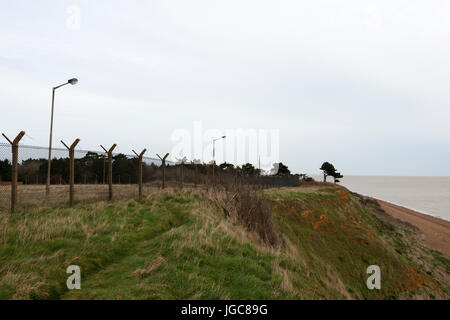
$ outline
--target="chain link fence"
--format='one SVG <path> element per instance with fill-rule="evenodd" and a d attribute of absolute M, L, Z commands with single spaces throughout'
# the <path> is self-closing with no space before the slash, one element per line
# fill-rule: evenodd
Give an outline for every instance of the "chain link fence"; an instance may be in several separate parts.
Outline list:
<path fill-rule="evenodd" d="M 11 195 L 12 167 L 11 162 L 12 164 L 12 149 L 10 144 L 0 143 L 0 211 L 7 211 L 10 207 Z"/>
<path fill-rule="evenodd" d="M 46 190 L 46 185 L 48 165 L 48 148 L 25 145 L 18 145 L 17 196 L 16 207 L 22 209 L 43 206 L 67 206 L 69 202 L 69 193 L 70 171 L 69 151 L 64 148 L 52 148 L 51 173 L 49 194 Z M 218 166 L 212 167 L 211 165 L 187 163 L 183 164 L 176 164 L 167 160 L 164 169 L 160 159 L 149 157 L 142 157 L 142 195 L 147 195 L 163 187 L 163 179 L 166 187 L 193 187 L 224 183 L 228 179 L 240 179 L 246 184 L 264 187 L 296 186 L 300 180 L 295 176 L 245 176 L 237 169 L 224 169 Z M 91 151 L 75 149 L 74 156 L 74 202 L 109 200 L 109 166 L 107 154 L 103 151 Z M 114 152 L 112 164 L 112 181 L 113 199 L 139 197 L 139 160 L 137 156 Z M 12 144 L 0 143 L 0 211 L 9 211 L 11 207 L 12 189 Z"/>
<path fill-rule="evenodd" d="M 28 145 L 19 145 L 18 152 L 18 168 L 17 201 L 18 207 L 23 208 L 51 204 L 58 205 L 66 203 L 69 196 L 69 151 L 64 148 L 52 148 L 51 175 L 50 193 L 46 195 L 46 187 L 48 164 L 48 148 Z M 108 164 L 106 152 L 101 151 L 75 150 L 75 165 L 74 176 L 76 200 L 80 201 L 87 200 L 108 200 Z M 113 174 L 114 198 L 138 196 L 137 187 L 138 179 L 137 160 L 134 155 L 115 153 L 113 157 Z M 12 148 L 10 144 L 0 142 L 0 211 L 8 211 L 11 203 L 12 167 Z M 161 160 L 150 157 L 143 157 L 145 182 L 153 186 L 146 185 L 147 193 L 150 187 L 156 187 L 157 172 L 160 167 Z"/>

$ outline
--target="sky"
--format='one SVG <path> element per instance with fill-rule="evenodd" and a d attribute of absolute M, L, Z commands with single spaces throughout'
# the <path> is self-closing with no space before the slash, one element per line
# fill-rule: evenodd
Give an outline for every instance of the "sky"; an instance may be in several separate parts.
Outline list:
<path fill-rule="evenodd" d="M 343 175 L 395 175 L 450 176 L 450 1 L 413 1 L 365 1 L 263 1 L 208 0 L 122 1 L 109 0 L 83 1 L 2 1 L 0 14 L 0 131 L 13 138 L 22 129 L 27 133 L 22 142 L 28 145 L 48 146 L 52 88 L 75 76 L 80 80 L 76 86 L 65 86 L 56 90 L 53 146 L 60 147 L 59 140 L 70 141 L 80 137 L 80 148 L 94 150 L 117 143 L 117 151 L 126 153 L 147 148 L 149 157 L 177 149 L 179 133 L 193 133 L 195 124 L 200 122 L 204 131 L 202 161 L 211 161 L 211 138 L 241 129 L 275 133 L 275 153 L 293 172 L 317 174 L 323 161 L 332 162 Z M 231 139 L 216 142 L 218 159 L 240 164 L 235 158 L 223 153 Z"/>

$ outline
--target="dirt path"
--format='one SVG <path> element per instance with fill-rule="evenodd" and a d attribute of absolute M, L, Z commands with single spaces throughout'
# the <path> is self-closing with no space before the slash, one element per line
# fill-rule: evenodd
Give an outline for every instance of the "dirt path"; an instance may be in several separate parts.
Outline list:
<path fill-rule="evenodd" d="M 424 214 L 399 206 L 381 200 L 377 200 L 386 213 L 387 213 L 395 218 L 408 222 L 421 230 L 425 236 L 425 244 L 431 248 L 442 252 L 449 256 L 450 256 L 450 222 L 442 219 L 437 218 Z"/>

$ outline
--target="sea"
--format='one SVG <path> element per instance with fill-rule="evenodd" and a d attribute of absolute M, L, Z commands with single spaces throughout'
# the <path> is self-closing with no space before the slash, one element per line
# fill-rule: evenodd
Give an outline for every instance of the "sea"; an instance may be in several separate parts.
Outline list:
<path fill-rule="evenodd" d="M 396 176 L 346 176 L 340 180 L 340 184 L 357 193 L 389 202 L 423 213 L 444 219 L 450 222 L 450 177 Z M 324 179 L 318 176 L 313 176 L 317 180 Z M 328 181 L 332 183 L 332 178 L 328 177 Z"/>

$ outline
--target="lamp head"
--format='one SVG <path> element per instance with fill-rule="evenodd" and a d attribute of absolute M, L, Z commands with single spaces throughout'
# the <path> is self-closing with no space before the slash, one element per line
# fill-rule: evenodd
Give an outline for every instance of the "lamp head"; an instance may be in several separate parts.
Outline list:
<path fill-rule="evenodd" d="M 68 82 L 69 83 L 72 85 L 73 85 L 77 84 L 78 80 L 79 79 L 73 78 L 71 79 L 69 79 Z"/>

